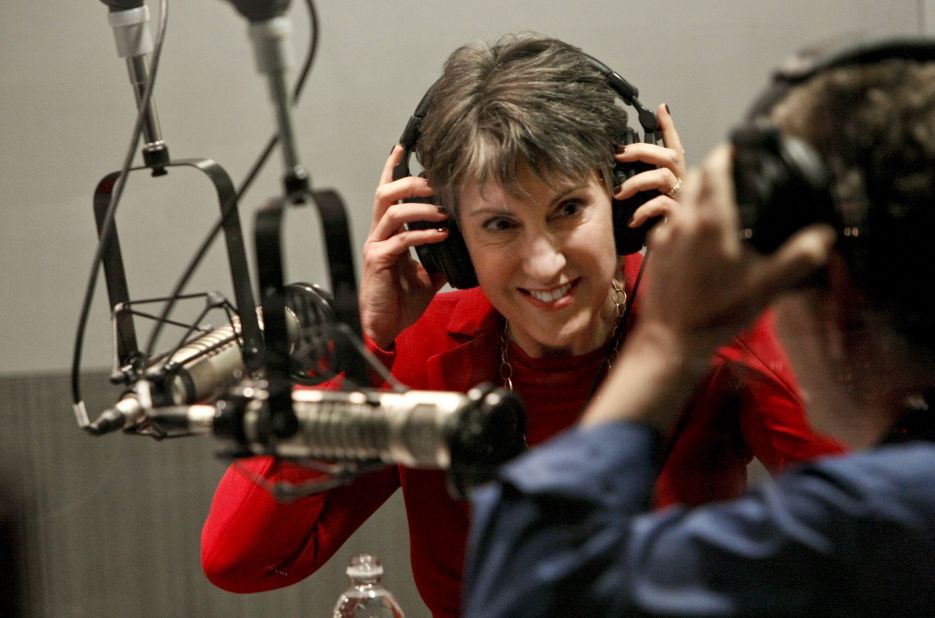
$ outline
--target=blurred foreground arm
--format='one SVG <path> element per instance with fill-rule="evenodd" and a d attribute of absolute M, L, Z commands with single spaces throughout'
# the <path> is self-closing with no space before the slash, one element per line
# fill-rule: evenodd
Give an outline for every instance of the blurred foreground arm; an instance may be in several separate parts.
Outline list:
<path fill-rule="evenodd" d="M 664 224 L 656 227 L 650 235 L 647 275 L 641 295 L 641 318 L 626 342 L 615 368 L 581 421 L 584 426 L 622 420 L 644 423 L 666 433 L 699 380 L 708 372 L 710 359 L 716 348 L 753 321 L 776 295 L 824 264 L 834 244 L 834 231 L 829 227 L 816 225 L 803 229 L 772 255 L 766 256 L 756 253 L 739 240 L 730 169 L 731 153 L 723 146 L 710 155 L 701 170 L 691 173 L 682 208 L 675 209 Z"/>
<path fill-rule="evenodd" d="M 504 468 L 499 481 L 474 493 L 465 613 L 475 616 L 550 615 L 620 615 L 631 611 L 698 614 L 765 609 L 757 602 L 774 602 L 773 588 L 799 590 L 806 582 L 777 578 L 767 589 L 724 580 L 708 586 L 701 583 L 714 555 L 727 567 L 768 581 L 760 543 L 786 548 L 811 523 L 799 521 L 802 500 L 790 495 L 783 524 L 765 529 L 761 539 L 736 543 L 732 533 L 748 525 L 747 516 L 761 524 L 775 505 L 766 494 L 752 495 L 714 510 L 677 508 L 647 515 L 662 437 L 708 368 L 714 350 L 760 313 L 774 295 L 822 265 L 833 244 L 833 231 L 823 227 L 805 228 L 772 256 L 755 255 L 739 241 L 729 170 L 730 152 L 721 148 L 710 157 L 702 171 L 689 175 L 684 203 L 650 234 L 651 254 L 641 299 L 641 317 L 600 393 L 586 411 L 581 426 L 534 450 Z M 844 502 L 826 506 L 831 512 L 852 507 Z M 807 571 L 795 570 L 789 577 L 802 579 Z M 842 496 L 862 503 L 864 494 Z"/>

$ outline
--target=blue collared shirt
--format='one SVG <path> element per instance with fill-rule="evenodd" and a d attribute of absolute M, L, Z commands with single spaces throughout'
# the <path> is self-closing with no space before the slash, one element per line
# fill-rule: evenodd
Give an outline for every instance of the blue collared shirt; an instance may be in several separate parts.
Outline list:
<path fill-rule="evenodd" d="M 691 509 L 677 506 L 651 513 L 650 498 L 661 440 L 656 432 L 643 425 L 622 422 L 567 432 L 502 468 L 499 481 L 475 490 L 465 593 L 465 615 L 486 618 L 501 616 L 733 615 L 935 615 L 935 445 L 925 442 L 879 448 L 862 453 L 823 459 L 758 486 L 739 499 Z"/>

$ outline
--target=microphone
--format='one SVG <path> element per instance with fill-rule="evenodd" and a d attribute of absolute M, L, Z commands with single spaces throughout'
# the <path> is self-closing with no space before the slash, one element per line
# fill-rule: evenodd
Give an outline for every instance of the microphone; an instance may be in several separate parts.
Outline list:
<path fill-rule="evenodd" d="M 153 50 L 153 41 L 149 25 L 150 15 L 149 10 L 142 0 L 101 0 L 109 7 L 108 20 L 113 30 L 118 54 L 122 58 L 126 59 L 129 75 L 138 107 L 144 104 L 144 95 L 150 76 L 149 55 Z M 142 151 L 144 162 L 153 169 L 154 176 L 166 174 L 164 166 L 170 161 L 168 149 L 163 139 L 160 125 L 152 95 L 146 107 L 142 110 L 144 145 Z"/>
<path fill-rule="evenodd" d="M 243 377 L 245 366 L 241 348 L 241 327 L 239 318 L 234 317 L 229 324 L 194 339 L 171 354 L 157 357 L 150 361 L 143 377 L 119 399 L 113 408 L 105 411 L 86 428 L 91 434 L 100 435 L 125 427 L 133 427 L 146 420 L 146 413 L 156 405 L 184 405 L 203 401 L 235 383 Z M 313 368 L 328 356 L 325 332 L 336 324 L 329 294 L 316 285 L 304 284 L 291 284 L 286 287 L 287 298 L 285 310 L 287 336 L 290 344 L 289 352 L 298 373 Z M 262 312 L 258 307 L 257 314 L 261 329 L 263 325 Z"/>
<path fill-rule="evenodd" d="M 506 389 L 485 384 L 473 388 L 466 394 L 442 391 L 409 390 L 404 393 L 369 390 L 347 392 L 328 390 L 295 390 L 292 394 L 293 409 L 298 420 L 298 431 L 287 437 L 277 437 L 269 426 L 268 394 L 263 383 L 241 384 L 213 405 L 173 406 L 152 409 L 146 413 L 150 422 L 168 432 L 207 435 L 234 442 L 251 454 L 277 456 L 282 458 L 361 462 L 375 461 L 415 468 L 448 470 L 452 492 L 463 497 L 468 487 L 490 479 L 497 467 L 525 450 L 525 411 L 517 395 Z"/>

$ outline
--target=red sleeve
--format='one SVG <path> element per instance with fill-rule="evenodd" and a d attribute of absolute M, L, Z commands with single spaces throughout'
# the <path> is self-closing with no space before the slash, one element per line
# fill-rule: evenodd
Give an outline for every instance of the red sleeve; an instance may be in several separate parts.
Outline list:
<path fill-rule="evenodd" d="M 801 394 L 790 363 L 773 331 L 773 315 L 767 311 L 751 329 L 735 339 L 731 345 L 721 349 L 718 355 L 726 359 L 739 384 L 740 404 L 739 417 L 740 425 L 745 441 L 753 453 L 770 472 L 775 473 L 796 462 L 809 460 L 823 455 L 838 454 L 847 451 L 842 445 L 829 437 L 816 433 L 808 422 Z"/>
<path fill-rule="evenodd" d="M 232 464 L 219 483 L 202 531 L 201 544 L 202 567 L 208 579 L 218 587 L 234 592 L 257 592 L 291 585 L 313 573 L 329 559 L 349 537 L 400 485 L 397 468 L 393 466 L 359 477 L 351 484 L 288 502 L 279 502 L 262 484 L 284 483 L 299 485 L 325 478 L 324 474 L 295 464 L 269 457 L 255 457 Z M 364 345 L 388 368 L 395 364 L 397 349 L 383 350 L 367 337 Z M 343 375 L 314 388 L 340 389 Z M 384 380 L 372 371 L 373 384 L 382 385 Z"/>
<path fill-rule="evenodd" d="M 202 565 L 207 578 L 218 587 L 234 592 L 257 592 L 291 585 L 308 576 L 325 563 L 344 542 L 399 486 L 397 469 L 391 466 L 360 477 L 352 484 L 288 502 L 280 502 L 252 479 L 258 476 L 268 483 L 285 482 L 297 485 L 322 477 L 321 473 L 268 457 L 256 457 L 230 466 L 218 486 L 202 534 Z"/>

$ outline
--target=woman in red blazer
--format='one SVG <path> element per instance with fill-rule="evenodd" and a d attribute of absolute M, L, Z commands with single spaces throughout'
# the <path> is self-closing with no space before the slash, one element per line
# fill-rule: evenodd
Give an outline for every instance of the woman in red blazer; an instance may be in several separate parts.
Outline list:
<path fill-rule="evenodd" d="M 520 394 L 527 414 L 527 441 L 532 447 L 573 424 L 615 357 L 617 345 L 638 315 L 634 286 L 643 257 L 621 249 L 621 242 L 676 206 L 685 171 L 684 152 L 665 104 L 655 114 L 664 144 L 630 143 L 625 112 L 614 100 L 631 94 L 598 62 L 559 40 L 529 35 L 503 38 L 494 45 L 468 45 L 454 52 L 428 98 L 417 141 L 393 149 L 376 192 L 371 230 L 365 246 L 361 294 L 361 322 L 370 347 L 400 381 L 413 388 L 464 392 L 480 383 L 494 381 Z M 462 569 L 469 516 L 467 503 L 449 497 L 444 472 L 390 467 L 358 478 L 353 484 L 283 504 L 239 471 L 229 470 L 218 487 L 202 536 L 203 567 L 212 582 L 230 591 L 249 592 L 287 586 L 315 572 L 395 490 L 402 487 L 409 521 L 412 566 L 417 588 L 435 617 L 459 614 Z M 672 434 L 656 485 L 656 504 L 697 503 L 737 496 L 746 486 L 746 466 L 754 455 L 772 472 L 796 461 L 839 450 L 839 445 L 814 435 L 806 423 L 790 369 L 765 317 L 711 359 L 711 373 L 687 406 Z M 438 294 L 446 274 L 430 272 L 409 256 L 409 248 L 425 246 L 454 252 L 454 284 L 473 288 Z M 320 473 L 267 457 L 245 463 L 252 473 L 273 481 L 305 483 Z M 413 149 L 426 170 L 423 178 L 399 174 Z M 627 207 L 636 195 L 647 196 L 629 217 L 614 221 L 614 210 Z M 636 161 L 646 165 L 638 174 L 621 174 Z"/>

